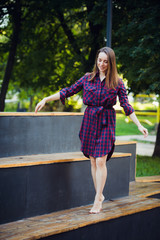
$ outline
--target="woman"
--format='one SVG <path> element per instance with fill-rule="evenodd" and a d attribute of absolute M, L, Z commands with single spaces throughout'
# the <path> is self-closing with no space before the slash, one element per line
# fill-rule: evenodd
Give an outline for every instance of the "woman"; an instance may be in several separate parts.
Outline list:
<path fill-rule="evenodd" d="M 83 89 L 83 101 L 87 106 L 84 115 L 79 135 L 81 142 L 81 150 L 86 157 L 90 158 L 91 164 L 91 171 L 96 193 L 94 203 L 90 213 L 99 213 L 102 208 L 102 204 L 104 200 L 103 191 L 107 176 L 106 160 L 109 160 L 114 150 L 115 134 L 115 111 L 113 107 L 116 103 L 117 95 L 119 96 L 120 104 L 123 108 L 125 112 L 137 126 L 140 131 L 147 137 L 148 133 L 147 129 L 142 126 L 136 116 L 132 107 L 129 103 L 125 87 L 123 81 L 118 76 L 114 51 L 108 47 L 103 47 L 97 53 L 94 67 L 92 73 L 87 73 L 74 84 L 70 87 L 64 88 L 55 94 L 45 98 L 37 104 L 35 112 L 40 111 L 44 106 L 46 102 L 60 99 L 64 105 L 65 103 L 65 98 L 73 95 Z"/>

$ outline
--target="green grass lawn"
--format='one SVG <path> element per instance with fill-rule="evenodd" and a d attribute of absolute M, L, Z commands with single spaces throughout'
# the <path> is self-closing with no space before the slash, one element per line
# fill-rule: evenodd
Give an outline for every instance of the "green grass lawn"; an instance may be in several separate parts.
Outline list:
<path fill-rule="evenodd" d="M 129 135 L 134 135 L 141 134 L 141 133 L 138 129 L 136 125 L 132 122 L 127 123 L 125 122 L 126 116 L 123 114 L 116 114 L 116 136 Z M 149 133 L 149 134 L 154 133 L 155 133 L 155 129 L 156 117 L 152 116 L 137 116 L 139 120 L 142 124 L 142 125 L 148 129 Z M 143 122 L 144 120 L 148 120 L 154 125 L 150 126 Z"/>
<path fill-rule="evenodd" d="M 143 156 L 137 155 L 137 162 L 136 173 L 136 177 L 149 176 L 160 175 L 160 157 L 155 157 L 155 158 L 147 156 Z"/>

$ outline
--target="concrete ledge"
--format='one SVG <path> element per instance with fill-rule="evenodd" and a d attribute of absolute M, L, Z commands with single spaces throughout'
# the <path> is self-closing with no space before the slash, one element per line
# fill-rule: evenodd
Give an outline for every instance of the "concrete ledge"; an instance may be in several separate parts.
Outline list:
<path fill-rule="evenodd" d="M 5 223 L 33 216 L 45 214 L 52 212 L 90 204 L 93 203 L 95 192 L 92 180 L 90 166 L 90 161 L 87 159 L 76 159 L 76 161 L 64 161 L 64 158 L 62 162 L 56 162 L 27 166 L 12 167 L 0 168 L 0 223 Z M 129 178 L 130 158 L 130 154 L 121 155 L 113 157 L 107 163 L 108 175 L 106 184 L 104 190 L 105 199 L 114 199 L 126 196 L 129 194 Z"/>
<path fill-rule="evenodd" d="M 41 154 L 56 153 L 80 151 L 80 142 L 78 134 L 80 129 L 81 123 L 83 117 L 83 113 L 64 112 L 40 113 L 4 113 L 0 112 L 0 158 L 4 157 L 24 155 Z M 118 147 L 130 144 L 134 144 L 137 142 L 131 141 L 116 141 L 116 152 L 119 151 Z"/>
<path fill-rule="evenodd" d="M 155 176 L 150 176 L 140 177 L 136 177 L 136 182 L 145 182 L 143 183 L 148 182 L 160 182 L 160 175 L 153 175 Z"/>
<path fill-rule="evenodd" d="M 22 240 L 26 239 L 31 240 L 35 239 L 62 240 L 74 239 L 78 240 L 87 239 L 91 239 L 95 240 L 99 239 L 103 240 L 110 239 L 120 239 L 126 240 L 143 239 L 151 239 L 155 240 L 159 239 L 160 233 L 159 223 L 160 219 L 160 200 L 156 199 L 139 198 L 131 196 L 128 197 L 109 202 L 105 202 L 103 205 L 103 210 L 100 214 L 90 215 L 89 212 L 91 206 L 85 206 L 68 210 L 58 212 L 35 217 L 25 219 L 22 221 L 17 221 L 12 223 L 0 225 L 1 229 L 0 239 L 2 240 L 6 239 L 11 240 L 15 239 Z"/>
<path fill-rule="evenodd" d="M 18 156 L 38 154 L 49 154 L 56 153 L 75 152 L 80 151 L 81 146 L 78 134 L 79 132 L 83 116 L 83 113 L 78 113 L 54 112 L 44 113 L 42 112 L 37 114 L 33 113 L 2 113 L 1 111 L 0 116 L 0 163 L 2 160 L 2 158 L 12 156 Z M 116 141 L 115 148 L 115 152 L 131 153 L 130 172 L 130 181 L 135 181 L 136 169 L 136 141 Z"/>
<path fill-rule="evenodd" d="M 15 116 L 13 117 L 18 116 L 32 116 L 36 117 L 45 116 L 75 116 L 84 115 L 84 113 L 78 112 L 40 112 L 36 113 L 32 112 L 0 112 L 0 116 L 7 116 L 5 117 L 12 116 L 12 117 Z"/>
<path fill-rule="evenodd" d="M 0 168 L 11 168 L 15 167 L 32 166 L 48 164 L 68 162 L 74 162 L 79 161 L 90 160 L 81 153 L 83 152 L 67 152 L 65 153 L 46 154 L 28 155 L 13 157 L 1 158 L 0 164 Z M 113 158 L 130 157 L 132 155 L 129 153 L 115 153 L 112 155 L 112 159 Z"/>
<path fill-rule="evenodd" d="M 83 115 L 81 114 L 75 114 L 71 113 L 67 114 L 56 113 L 51 113 L 43 115 L 42 114 L 36 115 L 30 116 L 26 115 L 15 116 L 4 116 L 0 117 L 0 157 L 16 156 L 21 155 L 43 154 L 50 153 L 54 153 L 71 152 L 80 151 L 80 142 L 78 134 L 79 132 Z"/>

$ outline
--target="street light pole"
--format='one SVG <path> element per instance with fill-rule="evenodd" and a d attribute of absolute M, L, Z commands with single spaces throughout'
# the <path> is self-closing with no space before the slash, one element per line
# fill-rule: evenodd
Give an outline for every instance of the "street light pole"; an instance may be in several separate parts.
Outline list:
<path fill-rule="evenodd" d="M 112 0 L 107 0 L 107 47 L 111 47 L 112 32 Z"/>

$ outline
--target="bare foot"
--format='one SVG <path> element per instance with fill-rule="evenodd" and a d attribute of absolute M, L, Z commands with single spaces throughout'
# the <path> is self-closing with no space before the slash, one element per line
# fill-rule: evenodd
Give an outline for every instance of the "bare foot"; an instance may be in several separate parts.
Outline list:
<path fill-rule="evenodd" d="M 96 214 L 100 212 L 102 209 L 102 204 L 104 200 L 105 199 L 103 195 L 100 197 L 95 197 L 95 199 L 92 209 L 91 208 L 90 213 Z"/>

